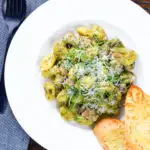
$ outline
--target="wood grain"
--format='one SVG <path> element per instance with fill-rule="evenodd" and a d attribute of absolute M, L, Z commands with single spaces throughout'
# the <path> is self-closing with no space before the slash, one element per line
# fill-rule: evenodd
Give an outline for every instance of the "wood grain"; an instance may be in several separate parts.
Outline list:
<path fill-rule="evenodd" d="M 131 0 L 133 1 L 139 5 L 143 8 L 148 12 L 150 13 L 150 0 Z M 43 148 L 31 139 L 30 142 L 28 150 L 46 150 Z"/>
<path fill-rule="evenodd" d="M 150 3 L 150 0 L 133 0 L 134 2 L 139 3 Z"/>
<path fill-rule="evenodd" d="M 46 150 L 44 148 L 31 139 L 30 138 L 30 142 L 28 150 Z"/>
<path fill-rule="evenodd" d="M 139 5 L 143 8 L 149 13 L 150 13 L 150 0 L 131 0 L 133 1 Z"/>

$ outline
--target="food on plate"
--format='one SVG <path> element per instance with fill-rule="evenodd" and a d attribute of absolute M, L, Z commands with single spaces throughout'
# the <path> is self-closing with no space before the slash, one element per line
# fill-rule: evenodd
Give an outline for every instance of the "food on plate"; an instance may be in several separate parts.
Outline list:
<path fill-rule="evenodd" d="M 125 147 L 125 133 L 124 122 L 120 120 L 111 118 L 107 118 L 102 120 L 98 123 L 97 123 L 94 129 L 94 132 L 97 138 L 102 145 L 105 150 L 126 150 Z"/>
<path fill-rule="evenodd" d="M 124 45 L 119 39 L 108 39 L 106 33 L 103 28 L 97 25 L 92 25 L 91 28 L 83 27 L 78 27 L 76 33 L 72 32 L 66 34 L 61 40 L 57 41 L 54 45 L 53 53 L 52 53 L 42 59 L 40 68 L 41 66 L 42 76 L 49 80 L 44 85 L 45 92 L 47 99 L 51 100 L 56 98 L 62 117 L 67 120 L 74 120 L 84 125 L 91 125 L 95 123 L 100 119 L 105 116 L 110 116 L 119 114 L 120 110 L 121 102 L 123 98 L 126 94 L 129 88 L 135 80 L 136 78 L 132 71 L 134 67 L 137 55 L 134 51 L 127 48 Z"/>
<path fill-rule="evenodd" d="M 138 87 L 134 85 L 132 85 L 128 92 L 126 99 L 125 106 L 125 128 L 126 132 L 125 133 L 126 141 L 126 145 L 129 149 L 134 150 L 150 150 L 150 96 L 146 94 Z"/>
<path fill-rule="evenodd" d="M 125 106 L 125 120 L 124 122 L 118 119 L 109 118 L 101 120 L 101 121 L 97 123 L 94 129 L 94 132 L 97 138 L 102 145 L 103 145 L 104 149 L 111 150 L 150 150 L 150 96 L 144 93 L 140 88 L 135 85 L 132 85 L 129 90 L 126 97 Z"/>

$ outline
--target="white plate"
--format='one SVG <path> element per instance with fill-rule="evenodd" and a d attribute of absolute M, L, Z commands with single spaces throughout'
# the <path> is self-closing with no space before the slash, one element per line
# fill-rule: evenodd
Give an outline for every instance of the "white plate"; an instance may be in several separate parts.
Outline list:
<path fill-rule="evenodd" d="M 60 116 L 57 110 L 55 102 L 48 102 L 45 97 L 42 85 L 43 83 L 43 79 L 40 74 L 39 65 L 40 58 L 51 51 L 52 44 L 55 39 L 60 38 L 64 33 L 73 29 L 77 26 L 94 23 L 99 24 L 104 27 L 110 38 L 111 37 L 118 37 L 122 39 L 129 48 L 134 48 L 137 52 L 139 56 L 136 66 L 135 72 L 137 76 L 137 84 L 141 86 L 146 92 L 150 92 L 149 82 L 150 83 L 149 57 L 150 47 L 150 17 L 146 12 L 139 7 L 128 0 L 50 0 L 39 8 L 26 19 L 17 32 L 10 46 L 6 62 L 5 75 L 5 82 L 8 99 L 14 114 L 20 124 L 33 139 L 46 148 L 50 150 L 84 150 L 82 149 L 91 150 L 97 150 L 102 148 L 93 134 L 92 130 L 86 128 L 82 128 L 66 123 Z"/>

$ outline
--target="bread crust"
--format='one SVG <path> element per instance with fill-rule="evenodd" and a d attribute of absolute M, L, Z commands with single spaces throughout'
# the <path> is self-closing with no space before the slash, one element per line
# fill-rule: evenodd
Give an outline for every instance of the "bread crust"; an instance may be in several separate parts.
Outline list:
<path fill-rule="evenodd" d="M 125 132 L 126 150 L 150 150 L 150 96 L 144 93 L 141 88 L 137 87 L 136 85 L 132 85 L 129 90 L 126 97 L 125 106 Z"/>
<path fill-rule="evenodd" d="M 126 97 L 125 106 L 125 123 L 122 121 L 117 119 L 109 118 L 101 120 L 94 128 L 94 132 L 97 138 L 104 148 L 104 150 L 150 150 L 150 96 L 144 93 L 142 89 L 135 85 L 132 85 L 129 90 Z"/>
<path fill-rule="evenodd" d="M 94 131 L 94 132 L 98 140 L 102 145 L 104 149 L 105 150 L 125 150 L 124 135 L 124 122 L 120 120 L 111 118 L 107 118 L 102 120 L 95 126 Z"/>

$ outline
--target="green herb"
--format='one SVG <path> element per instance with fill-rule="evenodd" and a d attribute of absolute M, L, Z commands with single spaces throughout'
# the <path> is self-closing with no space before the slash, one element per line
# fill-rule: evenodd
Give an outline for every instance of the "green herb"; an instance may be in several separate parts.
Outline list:
<path fill-rule="evenodd" d="M 65 42 L 58 42 L 54 47 L 54 53 L 53 53 L 57 60 L 54 65 L 41 73 L 45 74 L 49 74 L 45 78 L 51 79 L 51 84 L 54 84 L 55 94 L 58 103 L 60 107 L 60 112 L 63 117 L 67 120 L 74 120 L 82 124 L 86 125 L 90 125 L 95 123 L 100 118 L 112 115 L 116 115 L 119 111 L 121 101 L 123 97 L 127 92 L 131 84 L 135 81 L 135 77 L 131 70 L 134 68 L 135 57 L 132 61 L 132 64 L 127 66 L 123 65 L 121 61 L 116 57 L 116 53 L 126 54 L 130 53 L 128 49 L 124 47 L 123 43 L 118 39 L 115 38 L 110 40 L 100 40 L 102 39 L 106 39 L 106 35 L 104 38 L 101 38 L 103 32 L 99 26 L 93 26 L 91 32 L 91 36 L 81 35 L 77 35 L 72 33 L 68 35 L 68 34 L 63 38 Z M 52 92 L 46 86 L 46 96 L 52 95 Z M 49 66 L 49 63 L 51 63 L 51 59 L 45 62 L 44 60 L 43 66 Z M 131 56 L 129 55 L 132 58 L 135 54 L 135 52 L 131 51 Z M 118 57 L 125 61 L 124 57 Z M 94 33 L 93 28 L 95 31 Z"/>
<path fill-rule="evenodd" d="M 93 37 L 95 41 L 98 46 L 102 46 L 106 41 L 107 40 L 101 40 L 96 36 L 98 35 L 94 34 Z"/>

